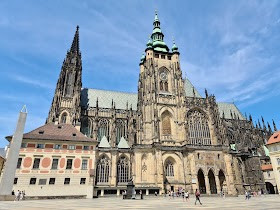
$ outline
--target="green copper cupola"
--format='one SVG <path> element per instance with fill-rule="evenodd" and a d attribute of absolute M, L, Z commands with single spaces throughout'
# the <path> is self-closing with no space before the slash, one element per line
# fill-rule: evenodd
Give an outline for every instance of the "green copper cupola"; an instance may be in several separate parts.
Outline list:
<path fill-rule="evenodd" d="M 169 52 L 169 48 L 168 47 L 163 40 L 164 36 L 160 28 L 160 21 L 158 17 L 157 11 L 156 10 L 155 15 L 154 21 L 153 23 L 154 27 L 153 32 L 151 36 L 152 42 L 152 46 L 154 50 L 161 52 Z"/>
<path fill-rule="evenodd" d="M 178 48 L 175 43 L 175 40 L 173 38 L 173 42 L 172 51 L 173 53 L 177 52 L 178 54 Z"/>

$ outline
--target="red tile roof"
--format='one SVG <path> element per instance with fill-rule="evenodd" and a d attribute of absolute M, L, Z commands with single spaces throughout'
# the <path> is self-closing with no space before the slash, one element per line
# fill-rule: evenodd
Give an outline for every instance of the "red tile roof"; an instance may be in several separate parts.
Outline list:
<path fill-rule="evenodd" d="M 267 143 L 267 145 L 280 142 L 280 131 L 278 131 L 274 133 L 269 139 Z"/>
<path fill-rule="evenodd" d="M 23 139 L 45 140 L 52 140 L 73 141 L 80 141 L 97 143 L 97 141 L 91 138 L 87 137 L 75 128 L 73 125 L 69 124 L 62 124 L 56 125 L 52 123 L 49 123 L 27 133 L 23 134 Z M 11 140 L 12 136 L 9 136 L 5 139 Z"/>
<path fill-rule="evenodd" d="M 261 166 L 261 170 L 265 171 L 266 170 L 273 170 L 272 165 L 273 164 L 266 164 L 268 165 L 263 165 Z"/>

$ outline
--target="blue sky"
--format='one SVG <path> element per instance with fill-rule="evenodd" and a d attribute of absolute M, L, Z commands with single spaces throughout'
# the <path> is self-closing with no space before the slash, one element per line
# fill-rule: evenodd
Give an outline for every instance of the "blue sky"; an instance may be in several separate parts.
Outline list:
<path fill-rule="evenodd" d="M 154 10 L 158 10 L 162 30 L 165 36 L 165 42 L 171 47 L 173 36 L 181 54 L 181 66 L 185 74 L 203 95 L 205 87 L 211 93 L 215 94 L 218 101 L 235 102 L 243 113 L 251 113 L 254 121 L 263 116 L 266 121 L 274 120 L 280 129 L 280 115 L 279 110 L 280 96 L 280 1 L 229 1 L 225 0 L 205 1 L 201 0 L 187 1 L 183 0 L 163 1 L 123 1 L 108 0 L 104 1 L 72 1 L 68 0 L 52 1 L 36 0 L 32 1 L 0 1 L 0 61 L 1 65 L 0 78 L 0 148 L 7 143 L 4 137 L 13 133 L 15 128 L 19 110 L 26 103 L 28 111 L 28 117 L 25 132 L 29 131 L 43 124 L 47 116 L 62 63 L 67 51 L 70 47 L 77 24 L 80 26 L 80 42 L 83 64 L 83 87 L 136 92 L 139 69 L 139 61 L 153 27 Z"/>

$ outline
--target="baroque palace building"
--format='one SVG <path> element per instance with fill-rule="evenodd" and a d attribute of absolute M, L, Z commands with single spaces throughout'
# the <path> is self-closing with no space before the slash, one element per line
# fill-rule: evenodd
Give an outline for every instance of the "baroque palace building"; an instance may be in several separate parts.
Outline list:
<path fill-rule="evenodd" d="M 147 194 L 157 192 L 161 194 L 170 190 L 177 190 L 182 187 L 192 193 L 199 188 L 201 193 L 216 194 L 222 190 L 232 195 L 243 193 L 245 189 L 250 190 L 265 190 L 265 181 L 261 167 L 262 163 L 270 160 L 265 154 L 264 144 L 272 133 L 272 129 L 263 122 L 262 126 L 258 122 L 255 126 L 251 116 L 245 118 L 234 104 L 217 102 L 214 95 L 209 95 L 205 89 L 205 97 L 201 96 L 188 79 L 182 77 L 179 48 L 173 43 L 171 51 L 164 41 L 164 35 L 161 30 L 157 13 L 154 18 L 152 35 L 146 46 L 145 52 L 141 58 L 138 86 L 138 93 L 131 93 L 84 88 L 82 86 L 82 61 L 79 46 L 79 28 L 78 26 L 71 47 L 67 54 L 62 66 L 46 124 L 24 135 L 16 176 L 14 189 L 25 189 L 28 196 L 83 196 L 92 197 L 96 195 L 119 194 L 125 189 L 128 181 L 132 179 L 137 190 L 141 190 Z"/>

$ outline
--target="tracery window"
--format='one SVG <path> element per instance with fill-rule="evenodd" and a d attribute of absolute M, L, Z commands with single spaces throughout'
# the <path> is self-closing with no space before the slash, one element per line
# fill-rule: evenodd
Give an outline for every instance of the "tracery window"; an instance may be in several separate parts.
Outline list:
<path fill-rule="evenodd" d="M 116 122 L 116 143 L 118 144 L 122 136 L 123 138 L 125 135 L 125 124 L 123 120 L 118 119 Z"/>
<path fill-rule="evenodd" d="M 166 163 L 165 168 L 165 173 L 166 177 L 174 177 L 174 168 L 173 164 L 169 159 Z"/>
<path fill-rule="evenodd" d="M 118 162 L 117 167 L 117 179 L 118 183 L 125 183 L 129 181 L 130 177 L 130 167 L 129 160 L 125 157 L 121 157 Z"/>
<path fill-rule="evenodd" d="M 164 84 L 164 89 L 167 93 L 168 91 L 168 84 L 167 80 Z"/>
<path fill-rule="evenodd" d="M 91 136 L 91 132 L 90 125 L 91 123 L 89 119 L 85 118 L 81 121 L 81 132 L 87 136 L 89 137 Z"/>
<path fill-rule="evenodd" d="M 67 121 L 67 113 L 63 113 L 61 117 L 61 123 L 66 123 Z"/>
<path fill-rule="evenodd" d="M 101 119 L 98 124 L 98 141 L 100 142 L 103 136 L 106 136 L 108 140 L 109 132 L 109 125 L 108 120 L 104 119 Z"/>
<path fill-rule="evenodd" d="M 197 110 L 192 110 L 188 115 L 189 135 L 190 140 L 190 144 L 197 145 L 211 145 L 210 130 L 209 131 L 208 121 L 204 114 L 200 112 Z"/>
<path fill-rule="evenodd" d="M 73 78 L 73 75 L 70 71 L 67 75 L 66 85 L 66 89 L 65 93 L 66 91 L 66 96 L 72 96 L 73 90 L 72 85 L 73 87 L 73 80 L 72 82 Z"/>
<path fill-rule="evenodd" d="M 165 111 L 162 115 L 162 134 L 165 135 L 171 135 L 171 124 L 170 113 L 167 111 Z"/>
<path fill-rule="evenodd" d="M 164 90 L 163 85 L 163 81 L 160 81 L 160 91 L 163 91 Z"/>
<path fill-rule="evenodd" d="M 160 91 L 163 91 L 168 92 L 168 72 L 166 68 L 164 67 L 163 67 L 159 74 L 160 80 L 160 84 L 159 82 L 160 87 Z"/>
<path fill-rule="evenodd" d="M 99 161 L 97 165 L 96 174 L 96 183 L 108 183 L 109 181 L 110 170 L 110 166 L 108 158 L 105 156 L 103 156 Z"/>

